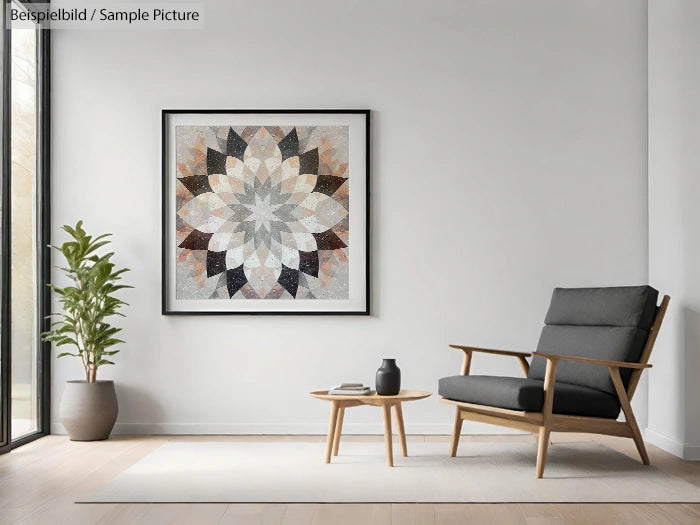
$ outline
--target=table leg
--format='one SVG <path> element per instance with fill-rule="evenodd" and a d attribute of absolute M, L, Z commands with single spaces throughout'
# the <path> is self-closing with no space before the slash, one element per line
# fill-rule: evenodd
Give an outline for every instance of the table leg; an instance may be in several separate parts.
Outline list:
<path fill-rule="evenodd" d="M 330 463 L 337 421 L 339 409 L 339 401 L 331 401 L 331 410 L 327 437 L 326 452 L 325 462 Z"/>
<path fill-rule="evenodd" d="M 343 423 L 345 408 L 342 406 L 340 406 L 338 411 L 336 427 L 334 436 L 333 449 L 333 456 L 338 456 L 339 443 L 341 435 Z"/>
<path fill-rule="evenodd" d="M 383 410 L 384 422 L 384 427 L 385 441 L 387 456 L 387 460 L 388 466 L 393 467 L 393 459 L 392 440 L 391 417 L 391 406 L 387 404 L 382 406 Z"/>
<path fill-rule="evenodd" d="M 394 407 L 395 411 L 397 425 L 398 435 L 399 436 L 402 450 L 402 455 L 407 458 L 407 448 L 405 432 L 403 416 L 402 411 L 402 407 L 401 403 L 397 403 Z"/>

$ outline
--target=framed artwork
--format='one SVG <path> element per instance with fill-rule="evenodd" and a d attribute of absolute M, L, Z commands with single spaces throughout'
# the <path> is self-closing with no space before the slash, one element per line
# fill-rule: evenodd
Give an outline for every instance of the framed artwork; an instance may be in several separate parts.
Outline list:
<path fill-rule="evenodd" d="M 369 314 L 369 196 L 370 110 L 177 110 L 162 110 L 162 313 L 172 314 Z"/>

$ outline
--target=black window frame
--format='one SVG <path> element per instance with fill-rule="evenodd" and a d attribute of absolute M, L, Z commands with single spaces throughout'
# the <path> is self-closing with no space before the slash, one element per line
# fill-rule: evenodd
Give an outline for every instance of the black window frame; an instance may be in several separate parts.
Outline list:
<path fill-rule="evenodd" d="M 2 213 L 0 234 L 2 246 L 2 253 L 0 313 L 0 408 L 0 454 L 49 434 L 51 421 L 51 345 L 37 338 L 37 374 L 38 430 L 12 440 L 11 387 L 11 245 L 11 30 L 6 27 L 5 15 L 12 0 L 2 0 L 3 15 L 2 54 L 2 156 Z M 51 30 L 37 27 L 38 34 L 37 53 L 37 112 L 37 132 L 36 219 L 37 287 L 35 300 L 37 304 L 37 334 L 47 330 L 50 324 L 51 296 L 48 286 L 51 268 L 50 240 L 51 224 L 50 177 L 51 81 Z M 16 0 L 28 9 L 33 9 L 38 0 Z"/>

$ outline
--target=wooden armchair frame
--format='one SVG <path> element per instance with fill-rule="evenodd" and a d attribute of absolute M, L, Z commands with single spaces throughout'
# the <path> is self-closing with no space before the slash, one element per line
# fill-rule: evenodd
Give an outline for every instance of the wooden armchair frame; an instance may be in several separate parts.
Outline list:
<path fill-rule="evenodd" d="M 639 382 L 643 370 L 652 366 L 648 362 L 671 297 L 666 295 L 659 306 L 647 340 L 638 363 L 601 360 L 560 355 L 553 355 L 536 352 L 531 353 L 453 345 L 448 346 L 464 351 L 461 375 L 469 375 L 473 353 L 482 353 L 517 357 L 525 375 L 529 373 L 529 364 L 526 358 L 532 356 L 544 357 L 547 361 L 544 382 L 544 398 L 541 412 L 527 412 L 462 402 L 441 398 L 442 401 L 456 406 L 454 425 L 449 455 L 456 456 L 463 420 L 467 420 L 504 426 L 533 433 L 538 439 L 536 477 L 541 478 L 544 472 L 550 432 L 577 432 L 601 434 L 632 438 L 644 464 L 649 465 L 648 455 L 630 403 Z M 625 417 L 625 421 L 619 421 L 607 418 L 553 414 L 553 404 L 557 366 L 560 361 L 572 361 L 607 367 Z M 626 390 L 620 374 L 620 368 L 633 369 Z"/>

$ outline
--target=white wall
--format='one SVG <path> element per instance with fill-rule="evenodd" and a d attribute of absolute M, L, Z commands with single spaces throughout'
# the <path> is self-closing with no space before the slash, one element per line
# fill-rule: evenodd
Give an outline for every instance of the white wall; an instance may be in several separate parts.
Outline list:
<path fill-rule="evenodd" d="M 271 0 L 263 8 L 247 9 L 244 2 L 210 3 L 208 31 L 56 31 L 53 42 L 53 218 L 55 241 L 60 241 L 59 226 L 83 218 L 92 232 L 113 231 L 119 263 L 132 267 L 129 317 L 123 324 L 128 342 L 112 367 L 100 368 L 100 376 L 117 380 L 120 409 L 118 432 L 325 432 L 328 405 L 309 398 L 306 392 L 346 380 L 371 382 L 383 356 L 396 356 L 407 387 L 436 391 L 438 377 L 458 373 L 461 356 L 446 347 L 451 342 L 533 350 L 553 286 L 638 284 L 647 282 L 646 5 L 644 1 L 440 1 L 323 2 Z M 161 317 L 160 312 L 160 109 L 175 108 L 284 108 L 365 107 L 373 109 L 372 317 Z M 450 432 L 453 411 L 434 397 L 405 407 L 407 432 Z M 65 380 L 82 377 L 79 363 L 62 359 L 54 365 L 54 431 L 60 431 L 58 407 Z M 381 432 L 380 415 L 370 408 L 348 413 L 347 431 Z M 473 372 L 519 375 L 518 361 L 479 355 Z M 465 425 L 465 432 L 491 429 Z"/>
<path fill-rule="evenodd" d="M 649 226 L 650 242 L 649 265 L 651 283 L 671 296 L 671 306 L 652 359 L 654 367 L 649 386 L 649 424 L 646 436 L 651 442 L 688 459 L 700 459 L 700 353 L 700 209 L 697 204 L 700 193 L 700 94 L 697 89 L 700 84 L 700 3 L 694 0 L 650 0 L 649 5 Z"/>

